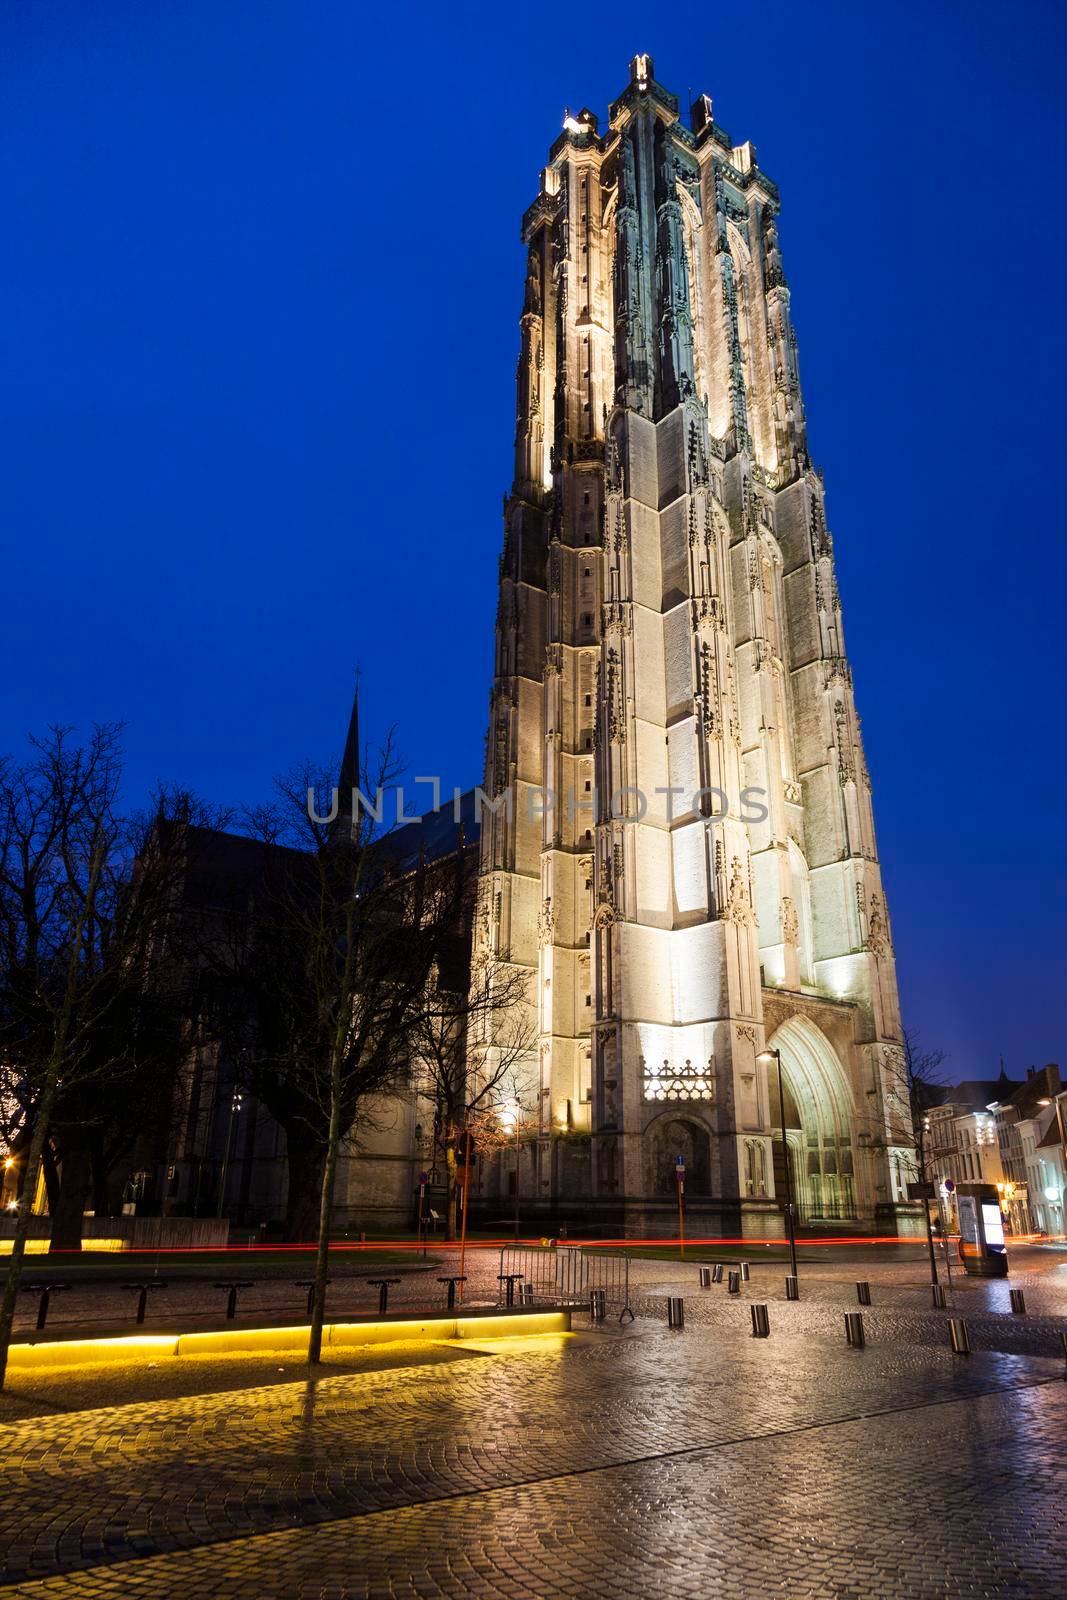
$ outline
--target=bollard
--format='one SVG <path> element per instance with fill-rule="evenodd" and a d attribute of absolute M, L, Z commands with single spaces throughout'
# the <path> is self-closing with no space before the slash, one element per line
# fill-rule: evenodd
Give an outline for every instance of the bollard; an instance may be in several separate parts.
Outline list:
<path fill-rule="evenodd" d="M 799 1285 L 798 1278 L 793 1275 L 787 1275 L 785 1280 L 786 1290 L 786 1299 L 794 1301 L 799 1300 Z"/>
<path fill-rule="evenodd" d="M 601 1322 L 605 1320 L 606 1312 L 606 1291 L 601 1288 L 595 1288 L 590 1291 L 590 1317 L 595 1322 Z"/>
<path fill-rule="evenodd" d="M 1019 1289 L 1012 1289 L 1009 1291 L 1010 1299 L 1010 1308 L 1012 1313 L 1018 1315 L 1026 1315 L 1026 1309 L 1024 1292 Z"/>
<path fill-rule="evenodd" d="M 769 1318 L 767 1304 L 751 1304 L 752 1336 L 762 1338 L 769 1337 Z"/>
<path fill-rule="evenodd" d="M 849 1345 L 854 1348 L 863 1348 L 865 1344 L 865 1333 L 862 1313 L 856 1312 L 845 1313 L 845 1320 L 846 1338 Z"/>
<path fill-rule="evenodd" d="M 669 1328 L 678 1329 L 684 1328 L 684 1300 L 680 1297 L 668 1297 L 667 1303 Z"/>
<path fill-rule="evenodd" d="M 730 1271 L 728 1275 L 727 1284 L 729 1294 L 738 1294 L 740 1291 L 740 1272 Z"/>
<path fill-rule="evenodd" d="M 933 1308 L 938 1309 L 946 1309 L 946 1294 L 944 1286 L 940 1284 L 933 1284 L 931 1287 Z"/>
<path fill-rule="evenodd" d="M 707 1266 L 701 1266 L 699 1269 L 699 1286 L 703 1289 L 710 1287 L 712 1281 L 711 1268 Z"/>
<path fill-rule="evenodd" d="M 740 1279 L 747 1283 L 750 1279 L 750 1269 L 748 1261 L 741 1261 L 739 1264 Z"/>
<path fill-rule="evenodd" d="M 456 1298 L 456 1284 L 466 1282 L 466 1275 L 453 1275 L 455 1276 L 439 1277 L 436 1281 L 447 1285 L 447 1309 L 451 1310 L 455 1308 Z"/>
<path fill-rule="evenodd" d="M 724 1269 L 722 1263 L 715 1263 L 712 1268 L 712 1283 L 722 1283 Z"/>
<path fill-rule="evenodd" d="M 521 1282 L 518 1291 L 520 1305 L 533 1305 L 535 1301 L 535 1285 L 530 1282 Z"/>
<path fill-rule="evenodd" d="M 866 1306 L 871 1305 L 871 1295 L 869 1282 L 865 1281 L 857 1281 L 856 1286 L 858 1304 Z"/>
<path fill-rule="evenodd" d="M 950 1321 L 950 1332 L 952 1351 L 957 1354 L 966 1355 L 971 1354 L 966 1319 L 953 1317 Z"/>

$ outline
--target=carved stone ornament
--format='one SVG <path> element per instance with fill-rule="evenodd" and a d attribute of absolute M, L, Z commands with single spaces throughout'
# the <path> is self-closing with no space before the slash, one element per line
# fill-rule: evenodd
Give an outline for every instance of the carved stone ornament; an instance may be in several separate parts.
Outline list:
<path fill-rule="evenodd" d="M 538 916 L 538 941 L 540 948 L 549 945 L 552 941 L 555 923 L 551 897 L 547 896 L 543 901 Z"/>
<path fill-rule="evenodd" d="M 724 914 L 726 919 L 731 921 L 738 927 L 755 925 L 756 920 L 751 901 L 747 877 L 740 858 L 735 855 L 732 859 L 726 906 Z"/>

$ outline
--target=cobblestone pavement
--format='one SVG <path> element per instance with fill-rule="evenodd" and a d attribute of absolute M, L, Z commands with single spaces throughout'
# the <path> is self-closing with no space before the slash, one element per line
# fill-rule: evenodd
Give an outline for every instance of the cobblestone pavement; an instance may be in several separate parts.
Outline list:
<path fill-rule="evenodd" d="M 992 1532 L 1011 1528 L 1010 1593 L 1052 1595 L 1067 1589 L 1061 1443 L 1067 1418 L 1061 1362 L 987 1352 L 963 1360 L 905 1339 L 851 1352 L 842 1343 L 785 1333 L 764 1342 L 697 1324 L 678 1334 L 644 1320 L 623 1331 L 606 1327 L 438 1366 L 409 1367 L 18 1420 L 0 1429 L 0 1545 L 15 1594 L 597 1594 L 642 1595 L 669 1576 L 676 1593 L 708 1594 L 710 1562 L 730 1579 L 721 1592 L 807 1594 L 980 1593 L 1004 1563 Z M 884 1587 L 880 1576 L 908 1568 L 917 1583 L 934 1550 L 949 1551 L 952 1570 L 929 1589 Z M 996 1511 L 980 1519 L 974 1505 L 980 1475 Z"/>
<path fill-rule="evenodd" d="M 929 1411 L 909 1412 L 544 1478 L 538 1481 L 340 1520 L 317 1528 L 280 1532 L 93 1570 L 68 1578 L 18 1584 L 11 1592 L 26 1600 L 75 1594 L 90 1600 L 175 1596 L 196 1600 L 225 1595 L 236 1600 L 336 1600 L 359 1596 L 607 1597 L 661 1595 L 690 1597 L 823 1596 L 846 1600 L 898 1597 L 1060 1597 L 1067 1575 L 1061 1448 L 1067 1425 L 1067 1392 L 1045 1388 L 953 1402 Z"/>
<path fill-rule="evenodd" d="M 855 1280 L 869 1280 L 876 1307 L 919 1312 L 929 1306 L 929 1270 L 924 1245 L 870 1247 L 862 1260 L 858 1247 L 801 1247 L 801 1275 L 804 1307 L 823 1305 L 838 1312 L 855 1307 Z M 327 1304 L 330 1318 L 373 1314 L 379 1292 L 368 1280 L 381 1276 L 401 1279 L 390 1291 L 390 1309 L 443 1309 L 446 1291 L 437 1278 L 458 1270 L 458 1249 L 435 1243 L 428 1264 L 415 1253 L 402 1266 L 368 1268 L 355 1253 L 334 1266 Z M 954 1266 L 949 1282 L 958 1314 L 1007 1313 L 1009 1287 L 1024 1288 L 1029 1314 L 1067 1321 L 1067 1247 L 1013 1247 L 1011 1280 L 968 1279 Z M 311 1271 L 310 1259 L 264 1273 L 253 1255 L 234 1253 L 229 1275 L 256 1280 L 239 1294 L 238 1323 L 302 1321 L 307 1293 L 296 1284 Z M 52 1298 L 48 1319 L 49 1332 L 133 1332 L 137 1295 L 112 1282 L 98 1285 L 78 1284 Z M 227 1291 L 213 1287 L 229 1273 L 218 1268 L 202 1282 L 176 1280 L 151 1295 L 146 1331 L 171 1331 L 222 1324 Z M 695 1292 L 701 1248 L 692 1245 L 684 1262 L 637 1258 L 631 1260 L 631 1287 L 649 1314 L 663 1315 L 663 1306 L 645 1303 L 657 1295 Z M 496 1302 L 501 1256 L 497 1248 L 470 1248 L 465 1261 L 467 1304 Z M 759 1248 L 740 1251 L 751 1263 L 752 1278 L 744 1293 L 784 1302 L 785 1262 L 762 1260 Z M 22 1338 L 33 1337 L 37 1296 L 23 1293 L 18 1300 L 16 1327 Z M 144 1262 L 128 1271 L 130 1280 L 152 1276 L 152 1267 Z M 41 1278 L 44 1269 L 30 1258 L 25 1277 Z M 1031 1348 L 1017 1341 L 1010 1348 Z"/>
<path fill-rule="evenodd" d="M 800 1595 L 849 1597 L 970 1595 L 1060 1597 L 1067 1592 L 1067 1387 L 1057 1333 L 1067 1322 L 1066 1256 L 1036 1255 L 1017 1277 L 1039 1315 L 1018 1319 L 999 1311 L 1004 1284 L 960 1285 L 956 1300 L 973 1333 L 970 1359 L 950 1354 L 945 1313 L 932 1312 L 917 1263 L 802 1264 L 802 1301 L 785 1303 L 782 1263 L 755 1263 L 741 1297 L 697 1287 L 696 1262 L 635 1261 L 630 1279 L 638 1322 L 579 1326 L 577 1335 L 516 1341 L 494 1355 L 483 1342 L 357 1353 L 309 1383 L 291 1355 L 164 1363 L 153 1373 L 85 1368 L 19 1376 L 15 1394 L 0 1397 L 0 1579 L 14 1596 L 129 1596 L 489 1596 Z M 847 1349 L 841 1323 L 861 1273 L 873 1286 L 866 1349 Z M 495 1295 L 498 1258 L 488 1251 L 468 1258 L 471 1297 Z M 770 1304 L 771 1338 L 749 1338 L 749 1301 Z M 686 1329 L 664 1328 L 664 1294 L 685 1294 Z"/>

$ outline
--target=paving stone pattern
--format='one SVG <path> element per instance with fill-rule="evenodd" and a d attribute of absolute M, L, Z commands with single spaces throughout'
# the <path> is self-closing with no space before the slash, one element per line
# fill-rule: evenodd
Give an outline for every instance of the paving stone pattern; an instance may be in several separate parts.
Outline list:
<path fill-rule="evenodd" d="M 989 1312 L 987 1293 L 974 1298 L 978 1325 L 1001 1327 L 967 1359 L 950 1354 L 944 1315 L 912 1309 L 911 1288 L 886 1277 L 866 1350 L 848 1350 L 839 1321 L 849 1282 L 830 1279 L 798 1304 L 771 1304 L 772 1338 L 749 1338 L 747 1300 L 772 1298 L 761 1268 L 738 1301 L 696 1287 L 696 1266 L 643 1262 L 636 1283 L 639 1322 L 621 1329 L 615 1322 L 496 1354 L 319 1378 L 26 1417 L 0 1412 L 0 1526 L 3 1578 L 11 1595 L 126 1596 L 646 1596 L 1061 1596 L 1067 1593 L 1067 1392 L 1062 1356 L 1005 1349 L 1023 1322 Z M 1039 1347 L 1064 1306 L 1058 1278 L 1038 1271 L 1034 1285 L 1049 1298 L 1035 1335 Z M 688 1322 L 682 1333 L 664 1328 L 663 1293 L 683 1288 Z"/>

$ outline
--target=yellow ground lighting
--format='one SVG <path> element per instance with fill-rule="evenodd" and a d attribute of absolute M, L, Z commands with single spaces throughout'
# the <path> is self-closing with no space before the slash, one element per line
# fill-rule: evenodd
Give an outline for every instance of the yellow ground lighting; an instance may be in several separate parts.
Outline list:
<path fill-rule="evenodd" d="M 121 1238 L 85 1239 L 82 1248 L 85 1253 L 100 1252 L 114 1253 L 124 1251 L 127 1247 L 126 1240 Z M 33 1255 L 49 1254 L 51 1242 L 47 1239 L 35 1238 L 25 1241 L 25 1253 Z M 13 1239 L 0 1239 L 0 1255 L 10 1255 L 13 1250 Z"/>
<path fill-rule="evenodd" d="M 169 1334 L 12 1344 L 8 1365 L 12 1370 L 32 1368 L 164 1360 L 200 1355 L 251 1354 L 266 1351 L 304 1352 L 308 1338 L 308 1327 L 230 1329 L 188 1334 Z M 399 1342 L 414 1343 L 477 1343 L 478 1347 L 501 1352 L 520 1347 L 529 1336 L 560 1335 L 570 1332 L 570 1312 L 558 1311 L 488 1317 L 447 1318 L 361 1324 L 335 1324 L 324 1327 L 324 1344 L 334 1349 Z"/>

